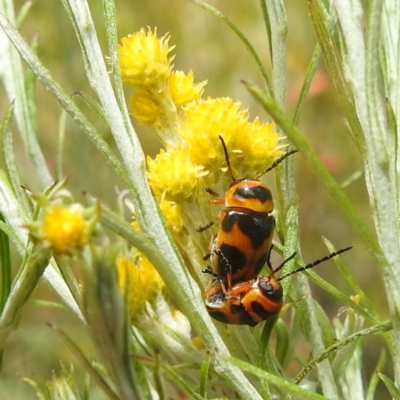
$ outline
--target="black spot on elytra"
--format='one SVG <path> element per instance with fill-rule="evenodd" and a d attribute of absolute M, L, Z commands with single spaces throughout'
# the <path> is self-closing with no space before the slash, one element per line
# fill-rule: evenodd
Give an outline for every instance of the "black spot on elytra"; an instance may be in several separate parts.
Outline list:
<path fill-rule="evenodd" d="M 215 311 L 209 311 L 209 315 L 213 318 L 221 322 L 225 323 L 229 323 L 226 316 L 223 312 Z"/>
<path fill-rule="evenodd" d="M 243 313 L 240 317 L 240 324 L 247 325 L 251 326 L 252 327 L 256 326 L 258 323 L 258 321 L 256 321 L 245 311 L 244 307 L 242 307 Z"/>
<path fill-rule="evenodd" d="M 233 318 L 236 323 L 240 325 L 248 325 L 252 327 L 256 326 L 259 323 L 253 319 L 245 310 L 243 306 L 235 304 L 229 307 L 230 315 L 234 315 L 239 314 L 239 319 Z M 210 316 L 215 319 L 219 321 L 227 324 L 231 324 L 233 322 L 229 318 L 229 316 L 222 312 L 218 311 L 209 311 Z"/>
<path fill-rule="evenodd" d="M 231 210 L 226 213 L 221 225 L 222 230 L 225 232 L 231 232 L 236 223 L 242 234 L 249 238 L 252 244 L 253 248 L 257 249 L 272 235 L 275 227 L 275 219 L 273 216 L 262 213 L 245 213 Z"/>
<path fill-rule="evenodd" d="M 274 311 L 272 312 L 265 309 L 264 308 L 261 304 L 255 301 L 253 302 L 251 302 L 251 307 L 252 311 L 258 315 L 262 320 L 266 320 L 276 315 L 278 313 Z"/>
<path fill-rule="evenodd" d="M 225 243 L 223 243 L 220 248 L 220 252 L 218 260 L 218 269 L 220 275 L 226 275 L 229 273 L 233 274 L 245 267 L 246 263 L 246 258 L 244 254 L 236 247 Z"/>

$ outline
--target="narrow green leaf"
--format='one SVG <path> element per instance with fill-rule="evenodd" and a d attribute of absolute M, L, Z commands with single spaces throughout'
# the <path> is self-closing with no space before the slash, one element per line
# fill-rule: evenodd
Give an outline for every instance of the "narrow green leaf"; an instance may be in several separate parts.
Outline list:
<path fill-rule="evenodd" d="M 11 226 L 1 220 L 0 221 L 0 230 L 6 234 L 8 238 L 8 239 L 12 241 L 16 247 L 20 255 L 22 256 L 24 255 L 25 247 L 25 243 L 23 243 L 17 233 L 13 230 Z"/>
<path fill-rule="evenodd" d="M 303 337 L 301 329 L 302 321 L 301 322 L 302 317 L 301 314 L 295 311 L 291 313 L 291 322 L 288 329 L 290 333 L 288 346 L 286 350 L 286 356 L 282 363 L 282 368 L 286 368 L 292 361 L 298 357 L 297 351 L 300 342 L 302 341 Z"/>
<path fill-rule="evenodd" d="M 61 329 L 56 327 L 51 327 L 56 331 L 73 354 L 80 363 L 85 370 L 99 386 L 105 393 L 110 399 L 115 400 L 121 400 L 114 391 L 109 385 L 103 378 L 98 371 L 87 358 L 84 354 L 70 337 Z"/>
<path fill-rule="evenodd" d="M 123 89 L 121 72 L 119 60 L 118 45 L 119 39 L 117 29 L 117 20 L 114 0 L 103 0 L 103 4 L 105 24 L 107 39 L 109 54 L 108 54 L 110 66 L 112 71 L 112 77 L 115 83 L 114 87 L 116 98 L 126 126 L 129 127 L 129 116 L 125 104 L 126 101 Z"/>
<path fill-rule="evenodd" d="M 323 331 L 319 324 L 318 313 L 318 308 L 315 301 L 310 294 L 310 288 L 308 283 L 304 276 L 300 276 L 300 274 L 296 274 L 293 279 L 295 283 L 292 285 L 292 289 L 298 299 L 303 298 L 297 305 L 296 312 L 300 314 L 300 326 L 304 337 L 310 345 L 310 350 L 312 355 L 317 355 L 323 353 L 325 346 Z M 319 380 L 324 396 L 331 400 L 339 398 L 337 382 L 334 377 L 331 364 L 330 364 L 329 360 L 323 360 L 323 362 L 317 365 L 317 371 Z"/>
<path fill-rule="evenodd" d="M 29 384 L 34 389 L 39 400 L 54 400 L 50 392 L 48 387 L 43 383 L 41 382 L 37 382 L 31 379 L 26 378 L 22 379 Z"/>
<path fill-rule="evenodd" d="M 369 318 L 373 323 L 379 323 L 379 316 L 375 309 L 373 305 L 370 301 L 368 296 L 363 291 L 358 283 L 354 278 L 349 272 L 349 269 L 345 267 L 343 262 L 340 257 L 335 257 L 334 261 L 336 265 L 341 273 L 345 278 L 350 285 L 352 289 L 354 294 L 361 296 L 363 304 L 367 311 L 373 319 Z M 330 252 L 334 252 L 336 250 L 331 243 L 325 238 L 322 239 Z"/>
<path fill-rule="evenodd" d="M 18 242 L 15 244 L 22 243 L 26 243 L 28 238 L 27 230 L 23 228 L 27 222 L 26 216 L 24 214 L 23 210 L 21 210 L 17 199 L 9 184 L 8 180 L 5 176 L 4 171 L 0 171 L 0 212 L 4 217 L 9 227 L 14 232 L 14 236 L 18 237 Z M 22 256 L 25 250 L 25 246 L 24 246 L 21 252 Z"/>
<path fill-rule="evenodd" d="M 321 328 L 323 338 L 325 346 L 329 346 L 335 343 L 336 336 L 333 330 L 331 322 L 329 318 L 321 306 L 316 300 L 315 303 L 315 307 L 317 314 L 318 321 Z"/>
<path fill-rule="evenodd" d="M 98 101 L 97 101 L 91 96 L 84 92 L 80 91 L 79 92 L 75 92 L 72 96 L 73 98 L 77 98 L 82 99 L 83 102 L 91 109 L 107 124 L 108 124 L 106 117 L 102 108 L 102 107 Z"/>
<path fill-rule="evenodd" d="M 379 372 L 377 372 L 377 373 L 379 377 L 385 385 L 389 392 L 392 398 L 396 400 L 400 399 L 400 391 L 396 386 L 395 384 L 390 378 L 383 374 Z"/>
<path fill-rule="evenodd" d="M 206 391 L 208 378 L 208 374 L 210 369 L 211 360 L 211 356 L 208 352 L 204 358 L 200 371 L 199 382 L 199 395 L 202 397 L 206 397 Z"/>
<path fill-rule="evenodd" d="M 274 327 L 280 315 L 277 315 L 265 321 L 261 337 L 260 343 L 260 347 L 258 353 L 258 360 L 257 364 L 259 368 L 268 370 L 275 373 L 279 373 L 278 372 L 277 368 L 272 359 L 269 347 L 269 343 L 271 334 Z"/>
<path fill-rule="evenodd" d="M 210 5 L 204 2 L 197 0 L 189 0 L 194 3 L 200 7 L 208 11 L 228 25 L 229 27 L 239 38 L 250 53 L 258 67 L 265 84 L 269 91 L 271 92 L 271 85 L 266 71 L 257 53 L 249 41 L 231 20 L 223 14 L 217 9 Z"/>
<path fill-rule="evenodd" d="M 11 260 L 9 240 L 8 235 L 4 231 L 0 229 L 0 283 L 1 281 L 0 290 L 0 315 L 4 308 L 6 302 L 9 296 L 11 289 Z M 0 221 L 4 223 L 6 221 L 1 213 L 0 216 Z"/>
<path fill-rule="evenodd" d="M 319 363 L 327 358 L 332 354 L 336 352 L 338 349 L 342 348 L 348 344 L 361 338 L 373 334 L 388 331 L 392 329 L 392 321 L 386 321 L 382 323 L 369 328 L 364 329 L 349 336 L 345 339 L 333 345 L 328 348 L 316 358 L 312 359 L 302 370 L 296 377 L 295 380 L 296 383 L 300 383 L 308 373 L 310 371 Z"/>
<path fill-rule="evenodd" d="M 264 379 L 280 388 L 294 393 L 303 397 L 300 397 L 304 399 L 319 400 L 326 400 L 325 397 L 313 392 L 304 389 L 282 378 L 281 378 L 245 362 L 231 357 L 226 357 L 226 360 L 237 366 L 243 370 L 248 372 L 260 378 L 260 379 Z"/>
<path fill-rule="evenodd" d="M 48 250 L 45 250 L 37 246 L 29 246 L 27 253 L 28 255 L 25 260 L 26 262 L 21 268 L 21 272 L 14 282 L 12 289 L 8 297 L 1 316 L 0 317 L 0 349 L 2 349 L 9 333 L 17 327 L 18 325 L 22 309 L 36 287 L 49 261 L 51 254 Z"/>
<path fill-rule="evenodd" d="M 373 400 L 377 397 L 375 395 L 376 389 L 380 379 L 378 374 L 377 372 L 383 369 L 387 362 L 387 356 L 385 350 L 381 350 L 380 356 L 375 369 L 375 373 L 372 374 L 371 379 L 369 383 L 367 392 L 366 396 L 366 400 Z"/>
<path fill-rule="evenodd" d="M 255 363 L 258 357 L 259 351 L 259 345 L 254 333 L 254 329 L 246 326 L 231 325 L 233 326 L 229 326 L 228 331 L 233 333 L 232 338 L 232 342 L 226 341 L 225 342 L 236 358 L 245 359 L 251 362 Z"/>
<path fill-rule="evenodd" d="M 282 320 L 278 320 L 276 324 L 275 323 L 276 339 L 275 354 L 281 366 L 283 366 L 287 357 L 287 352 L 289 348 L 290 337 L 288 329 L 286 325 Z"/>
<path fill-rule="evenodd" d="M 271 40 L 272 35 L 271 30 L 271 24 L 268 12 L 266 5 L 266 1 L 264 0 L 260 0 L 260 5 L 262 12 L 263 17 L 265 26 L 267 33 L 269 49 L 269 54 L 272 61 L 273 55 L 273 50 Z"/>
<path fill-rule="evenodd" d="M 33 2 L 34 1 L 27 1 L 23 3 L 20 9 L 16 19 L 16 25 L 18 29 L 20 29 L 25 21 L 31 9 Z"/>
<path fill-rule="evenodd" d="M 58 135 L 56 155 L 56 180 L 60 181 L 64 179 L 63 172 L 63 154 L 64 150 L 66 122 L 67 113 L 63 110 L 60 116 L 59 120 L 58 131 Z"/>
<path fill-rule="evenodd" d="M 10 125 L 14 110 L 14 105 L 11 105 L 8 109 L 3 120 L 0 130 L 0 136 L 2 144 L 2 150 L 6 172 L 8 177 L 8 180 L 12 186 L 14 194 L 25 213 L 29 213 L 32 207 L 30 202 L 27 198 L 25 191 L 21 189 L 21 182 L 13 145 L 13 138 Z"/>
<path fill-rule="evenodd" d="M 132 226 L 126 222 L 122 220 L 115 214 L 106 208 L 102 206 L 100 218 L 100 222 L 110 229 L 118 234 L 128 240 L 131 245 L 132 245 L 140 251 L 146 254 L 152 264 L 157 268 L 157 265 L 163 262 L 163 260 L 160 254 L 154 244 L 143 235 L 136 230 L 132 228 Z"/>
<path fill-rule="evenodd" d="M 321 50 L 319 45 L 317 44 L 313 52 L 306 74 L 300 93 L 299 97 L 296 104 L 295 111 L 293 117 L 293 125 L 297 127 L 299 120 L 301 111 L 304 104 L 310 87 L 316 71 L 321 55 Z"/>
<path fill-rule="evenodd" d="M 299 240 L 298 212 L 297 207 L 296 206 L 291 206 L 287 213 L 285 224 L 285 235 L 281 237 L 281 242 L 284 243 L 284 250 L 282 254 L 283 259 L 285 260 L 292 256 L 293 254 L 297 252 Z M 281 276 L 282 276 L 294 270 L 295 264 L 295 258 L 285 264 L 281 271 Z M 291 280 L 283 279 L 281 283 L 284 293 L 287 293 L 291 284 Z"/>
<path fill-rule="evenodd" d="M 70 291 L 77 305 L 81 308 L 82 302 L 82 296 L 80 287 L 71 269 L 71 265 L 66 263 L 64 257 L 55 256 L 55 260 L 59 271 L 60 271 L 62 278 Z"/>
<path fill-rule="evenodd" d="M 287 21 L 286 12 L 283 0 L 265 0 L 266 7 L 268 14 L 269 22 L 271 26 L 269 39 L 272 49 L 272 91 L 273 97 L 279 106 L 284 109 L 286 106 L 286 93 L 287 89 L 286 68 L 286 51 L 288 26 Z"/>
<path fill-rule="evenodd" d="M 358 313 L 374 323 L 381 323 L 376 317 L 363 307 L 360 306 L 355 302 L 347 295 L 345 294 L 336 287 L 331 284 L 322 278 L 316 273 L 312 271 L 307 271 L 303 273 L 305 274 L 312 280 L 322 288 L 336 298 L 351 308 L 357 311 Z"/>
<path fill-rule="evenodd" d="M 65 304 L 59 303 L 54 301 L 38 300 L 34 300 L 29 302 L 30 305 L 39 307 L 44 308 L 55 309 L 66 310 L 68 309 Z"/>
<path fill-rule="evenodd" d="M 319 42 L 327 69 L 337 90 L 342 106 L 351 127 L 351 133 L 359 147 L 361 154 L 365 155 L 365 150 L 363 144 L 363 133 L 361 125 L 359 121 L 353 100 L 343 75 L 334 45 L 329 33 L 328 24 L 323 12 L 320 0 L 308 0 L 311 19 L 313 23 L 317 38 Z"/>
<path fill-rule="evenodd" d="M 144 348 L 143 343 L 138 343 L 137 334 L 132 337 L 133 333 L 133 327 L 131 327 L 130 332 L 128 336 L 129 344 L 129 350 L 130 358 L 134 372 L 137 378 L 137 382 L 139 387 L 142 394 L 143 399 L 156 400 L 156 396 L 154 392 L 154 387 L 148 370 L 142 361 L 142 357 L 137 357 L 134 355 L 141 354 L 137 351 Z M 145 349 L 144 354 L 148 353 Z"/>
<path fill-rule="evenodd" d="M 154 368 L 153 373 L 155 385 L 156 390 L 158 394 L 160 400 L 167 400 L 165 386 L 163 376 L 161 372 L 161 361 L 160 357 L 158 353 L 156 353 L 155 356 Z"/>

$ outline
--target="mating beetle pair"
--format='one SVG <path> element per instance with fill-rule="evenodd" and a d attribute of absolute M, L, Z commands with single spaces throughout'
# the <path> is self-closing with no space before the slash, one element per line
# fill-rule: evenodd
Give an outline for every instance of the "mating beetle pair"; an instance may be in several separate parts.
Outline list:
<path fill-rule="evenodd" d="M 233 175 L 226 146 L 223 138 L 219 136 L 223 147 L 229 172 L 232 179 L 232 183 L 226 194 L 224 199 L 211 199 L 213 204 L 224 204 L 225 208 L 218 214 L 218 233 L 212 237 L 209 248 L 209 253 L 204 259 L 209 261 L 210 265 L 203 272 L 210 273 L 214 278 L 205 291 L 205 302 L 207 310 L 211 317 L 224 323 L 254 326 L 261 322 L 279 313 L 283 304 L 283 291 L 279 281 L 294 273 L 311 268 L 351 248 L 351 246 L 340 250 L 277 279 L 273 275 L 288 261 L 294 257 L 295 253 L 279 267 L 273 270 L 269 260 L 272 246 L 272 239 L 275 227 L 275 219 L 271 214 L 274 208 L 271 190 L 258 179 L 277 166 L 285 159 L 298 150 L 293 150 L 286 153 L 264 171 L 252 179 L 236 179 Z M 269 267 L 272 273 L 267 276 L 258 276 L 266 263 Z M 212 223 L 198 230 L 202 231 L 212 225 Z M 210 194 L 217 196 L 213 191 L 208 190 Z"/>

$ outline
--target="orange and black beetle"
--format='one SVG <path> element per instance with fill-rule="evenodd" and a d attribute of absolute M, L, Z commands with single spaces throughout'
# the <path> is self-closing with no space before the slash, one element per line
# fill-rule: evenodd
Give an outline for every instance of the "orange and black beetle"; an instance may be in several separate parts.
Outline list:
<path fill-rule="evenodd" d="M 229 172 L 232 178 L 232 183 L 224 199 L 212 199 L 211 202 L 215 204 L 224 204 L 225 208 L 218 214 L 218 233 L 212 237 L 209 248 L 209 253 L 204 259 L 210 261 L 209 268 L 203 271 L 220 278 L 221 285 L 225 285 L 228 290 L 236 283 L 256 278 L 269 259 L 275 225 L 275 218 L 271 215 L 274 205 L 270 189 L 263 183 L 259 181 L 260 177 L 277 166 L 286 158 L 298 150 L 293 150 L 284 154 L 268 168 L 253 179 L 236 179 L 233 175 L 226 146 L 223 138 L 219 136 L 223 147 Z M 203 230 L 213 224 L 211 223 L 198 231 Z M 211 194 L 218 195 L 212 191 L 208 190 Z"/>
<path fill-rule="evenodd" d="M 279 313 L 283 304 L 283 291 L 279 282 L 270 276 L 260 276 L 255 282 L 251 281 L 241 282 L 233 286 L 231 290 L 227 293 L 223 292 L 219 284 L 215 286 L 216 292 L 213 294 L 211 289 L 207 292 L 212 293 L 207 296 L 205 302 L 206 308 L 211 317 L 221 322 L 228 324 L 256 326 L 259 322 L 271 318 Z"/>
<path fill-rule="evenodd" d="M 205 293 L 206 297 L 205 302 L 206 308 L 211 317 L 219 321 L 227 324 L 256 326 L 260 322 L 271 318 L 279 313 L 283 305 L 283 290 L 279 281 L 295 273 L 311 268 L 340 254 L 351 249 L 353 247 L 350 246 L 332 253 L 325 257 L 289 273 L 277 279 L 272 278 L 274 274 L 281 269 L 284 264 L 295 256 L 294 254 L 286 260 L 268 276 L 260 276 L 254 281 L 240 282 L 233 286 L 231 290 L 224 292 L 217 279 L 213 281 Z"/>

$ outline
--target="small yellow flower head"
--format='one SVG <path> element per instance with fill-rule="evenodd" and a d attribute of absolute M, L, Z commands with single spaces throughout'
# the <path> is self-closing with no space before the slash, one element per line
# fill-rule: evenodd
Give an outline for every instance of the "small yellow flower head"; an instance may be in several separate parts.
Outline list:
<path fill-rule="evenodd" d="M 257 117 L 252 123 L 248 123 L 246 128 L 239 135 L 235 137 L 229 150 L 229 154 L 235 154 L 232 161 L 235 172 L 235 176 L 239 178 L 256 176 L 264 170 L 283 154 L 283 145 L 280 144 L 281 136 L 275 132 L 275 128 L 274 124 L 261 124 Z"/>
<path fill-rule="evenodd" d="M 163 198 L 160 202 L 160 207 L 169 228 L 172 233 L 177 234 L 181 233 L 183 229 L 182 207 L 174 202 L 168 201 Z"/>
<path fill-rule="evenodd" d="M 225 160 L 220 142 L 217 136 L 222 135 L 228 147 L 234 136 L 239 134 L 247 126 L 247 115 L 245 111 L 239 111 L 240 103 L 234 103 L 230 98 L 219 98 L 215 99 L 207 98 L 209 99 L 190 103 L 185 110 L 186 120 L 182 122 L 182 128 L 179 133 L 188 144 L 190 151 L 190 157 L 195 164 L 204 166 L 208 169 L 226 167 Z"/>
<path fill-rule="evenodd" d="M 165 35 L 158 39 L 156 29 L 153 34 L 149 28 L 146 32 L 143 28 L 140 31 L 127 37 L 121 39 L 121 45 L 119 45 L 119 52 L 121 71 L 124 81 L 132 85 L 141 86 L 156 86 L 161 81 L 166 81 L 172 69 L 171 63 L 174 57 L 168 57 L 168 54 L 174 47 L 168 47 L 169 35 Z"/>
<path fill-rule="evenodd" d="M 209 99 L 191 103 L 185 108 L 186 120 L 182 122 L 182 127 L 179 133 L 188 144 L 192 161 L 199 165 L 203 165 L 206 171 L 227 170 L 227 165 L 223 149 L 218 136 L 223 138 L 228 150 L 230 162 L 236 178 L 252 177 L 256 175 L 268 166 L 282 154 L 281 148 L 278 144 L 280 137 L 274 130 L 274 124 L 261 124 L 257 118 L 253 123 L 249 123 L 247 111 L 240 110 L 241 104 L 228 98 Z"/>
<path fill-rule="evenodd" d="M 38 239 L 47 247 L 51 247 L 56 251 L 62 253 L 66 253 L 75 248 L 80 248 L 87 244 L 89 239 L 89 234 L 91 229 L 89 224 L 85 219 L 83 213 L 83 208 L 77 204 L 71 206 L 57 205 L 52 205 L 45 209 L 43 212 L 42 220 L 39 232 Z"/>
<path fill-rule="evenodd" d="M 123 255 L 117 258 L 116 262 L 117 266 L 119 287 L 124 294 L 128 290 L 127 297 L 130 314 L 133 319 L 141 314 L 144 310 L 146 302 L 152 303 L 161 292 L 164 287 L 164 283 L 154 267 L 146 257 L 142 253 L 135 262 L 131 259 Z"/>
<path fill-rule="evenodd" d="M 132 116 L 139 122 L 144 124 L 151 125 L 155 124 L 159 118 L 161 114 L 160 104 L 156 98 L 148 91 L 143 89 L 138 89 L 140 90 L 135 91 L 129 100 L 130 106 L 129 111 Z"/>
<path fill-rule="evenodd" d="M 204 87 L 207 83 L 207 81 L 204 81 L 197 84 L 193 84 L 193 72 L 191 71 L 186 75 L 181 71 L 175 71 L 170 74 L 168 78 L 169 86 L 172 99 L 177 108 L 180 108 L 190 102 L 194 100 L 199 100 L 202 96 Z"/>
<path fill-rule="evenodd" d="M 147 175 L 149 183 L 152 188 L 154 193 L 157 197 L 162 198 L 179 203 L 184 200 L 189 198 L 193 194 L 197 184 L 198 177 L 202 175 L 202 167 L 197 166 L 193 163 L 188 155 L 188 151 L 182 145 L 175 148 L 168 148 L 167 151 L 161 150 L 154 160 L 148 157 L 147 162 L 149 171 Z"/>

